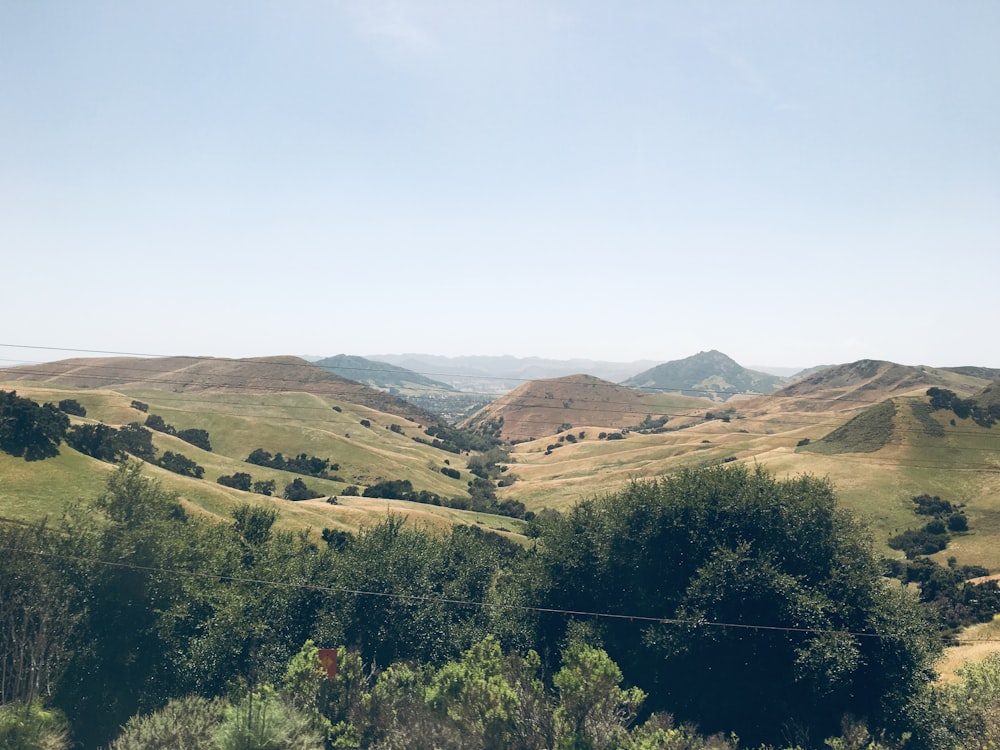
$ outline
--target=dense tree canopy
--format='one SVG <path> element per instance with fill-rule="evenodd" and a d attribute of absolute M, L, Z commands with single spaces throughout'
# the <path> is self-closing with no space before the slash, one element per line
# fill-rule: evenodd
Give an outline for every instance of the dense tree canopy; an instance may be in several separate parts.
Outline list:
<path fill-rule="evenodd" d="M 615 495 L 579 504 L 572 512 L 545 525 L 540 541 L 549 577 L 547 595 L 552 605 L 571 610 L 621 614 L 625 618 L 604 620 L 599 629 L 610 654 L 649 695 L 654 708 L 667 709 L 710 730 L 734 730 L 747 739 L 777 742 L 776 730 L 796 721 L 832 734 L 844 713 L 869 716 L 886 727 L 927 676 L 934 640 L 913 599 L 885 583 L 868 540 L 851 517 L 836 509 L 833 490 L 827 482 L 808 477 L 779 481 L 763 470 L 733 466 L 678 473 L 658 481 L 633 483 Z M 654 618 L 644 624 L 627 616 Z M 558 640 L 558 628 L 547 637 Z"/>

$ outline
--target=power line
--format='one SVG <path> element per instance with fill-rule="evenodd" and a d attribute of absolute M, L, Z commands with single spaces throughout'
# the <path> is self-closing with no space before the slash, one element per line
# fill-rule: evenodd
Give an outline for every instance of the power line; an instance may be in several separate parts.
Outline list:
<path fill-rule="evenodd" d="M 400 600 L 411 603 L 427 603 L 485 609 L 495 609 L 598 619 L 701 628 L 733 629 L 756 632 L 773 632 L 812 635 L 840 634 L 861 638 L 885 640 L 901 640 L 910 636 L 863 631 L 835 630 L 824 628 L 741 623 L 637 614 L 568 609 L 548 606 L 487 602 L 421 594 L 379 591 L 256 578 L 145 565 L 119 561 L 110 561 L 88 556 L 63 554 L 12 547 L 1 547 L 1 551 L 67 561 L 89 563 L 108 567 L 181 577 L 208 579 L 220 582 L 303 590 L 325 593 Z M 964 639 L 944 638 L 946 642 L 971 643 L 1000 643 L 1000 639 Z"/>

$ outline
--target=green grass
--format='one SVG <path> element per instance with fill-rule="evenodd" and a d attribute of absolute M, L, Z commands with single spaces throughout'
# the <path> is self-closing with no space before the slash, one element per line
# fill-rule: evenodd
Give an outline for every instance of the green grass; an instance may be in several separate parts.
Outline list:
<path fill-rule="evenodd" d="M 327 496 L 340 495 L 349 484 L 367 485 L 382 479 L 409 479 L 417 490 L 427 490 L 446 498 L 467 496 L 468 473 L 464 458 L 411 440 L 424 432 L 418 424 L 360 406 L 302 393 L 254 394 L 208 393 L 178 393 L 147 388 L 105 391 L 17 383 L 17 392 L 40 402 L 74 398 L 88 410 L 84 421 L 118 425 L 144 421 L 149 414 L 157 414 L 176 429 L 199 428 L 209 431 L 213 452 L 204 451 L 165 433 L 153 432 L 153 441 L 160 454 L 168 450 L 185 455 L 205 469 L 204 480 L 179 476 L 150 465 L 144 470 L 182 498 L 191 511 L 229 519 L 233 506 L 242 502 L 277 503 L 281 511 L 279 526 L 319 529 L 329 526 L 354 528 L 376 522 L 388 508 L 432 525 L 475 524 L 517 533 L 523 521 L 407 502 L 396 508 L 395 501 L 362 512 L 324 503 L 297 503 L 245 493 L 217 484 L 218 476 L 246 471 L 256 480 L 274 479 L 277 495 L 298 475 L 245 463 L 244 459 L 256 448 L 291 456 L 304 452 L 340 464 L 332 473 L 345 481 L 303 477 L 308 487 Z M 63 444 L 58 458 L 29 463 L 0 453 L 0 516 L 31 520 L 60 514 L 67 499 L 92 499 L 101 492 L 112 466 L 79 454 Z M 439 472 L 445 460 L 461 472 L 461 480 L 450 479 Z M 131 407 L 133 399 L 149 404 L 146 414 Z M 388 429 L 391 424 L 401 425 L 404 435 Z M 369 429 L 360 424 L 362 418 L 372 423 Z"/>
<path fill-rule="evenodd" d="M 902 397 L 850 419 L 846 412 L 791 411 L 786 402 L 776 402 L 773 412 L 759 402 L 730 422 L 698 420 L 690 427 L 656 435 L 631 434 L 619 441 L 597 440 L 598 429 L 586 428 L 587 438 L 544 455 L 552 437 L 515 446 L 510 471 L 520 479 L 497 494 L 524 502 L 530 511 L 548 507 L 567 509 L 579 500 L 614 492 L 629 480 L 655 477 L 677 469 L 715 464 L 732 455 L 746 463 L 759 463 L 780 477 L 808 474 L 831 479 L 842 505 L 869 521 L 875 543 L 883 547 L 889 536 L 917 524 L 909 498 L 926 492 L 965 505 L 972 533 L 956 537 L 940 558 L 954 555 L 962 562 L 1000 570 L 1000 425 L 988 430 L 944 412 L 927 413 L 924 396 Z M 145 388 L 118 392 L 17 385 L 17 392 L 43 402 L 74 397 L 88 409 L 88 418 L 116 425 L 147 418 L 129 406 L 137 398 L 175 427 L 208 429 L 214 450 L 211 454 L 165 434 L 153 433 L 156 448 L 183 453 L 205 468 L 205 481 L 181 477 L 151 466 L 146 471 L 184 499 L 190 511 L 228 519 L 235 504 L 248 501 L 275 504 L 281 511 L 279 525 L 292 529 L 333 527 L 355 529 L 375 522 L 389 512 L 405 515 L 414 523 L 442 527 L 455 523 L 475 524 L 518 534 L 524 523 L 502 517 L 397 501 L 345 498 L 336 506 L 320 501 L 293 503 L 244 493 L 216 484 L 218 476 L 244 470 L 257 479 L 274 479 L 279 492 L 296 475 L 246 464 L 243 459 L 255 448 L 292 455 L 303 452 L 338 462 L 344 483 L 305 477 L 306 485 L 328 495 L 340 494 L 347 484 L 367 485 L 382 479 L 408 479 L 417 487 L 447 497 L 464 496 L 469 475 L 464 458 L 417 443 L 410 438 L 423 433 L 419 425 L 362 407 L 302 393 L 263 394 L 176 393 Z M 67 501 L 97 497 L 112 467 L 63 448 L 60 457 L 32 464 L 0 454 L 0 516 L 35 519 L 59 514 Z M 461 472 L 461 480 L 449 479 L 439 472 L 445 460 Z M 809 450 L 839 434 L 832 452 Z M 403 436 L 387 429 L 392 422 L 403 426 Z M 810 446 L 796 447 L 804 436 L 814 441 Z M 360 426 L 361 418 L 371 420 L 371 429 Z"/>
<path fill-rule="evenodd" d="M 820 440 L 803 447 L 803 450 L 823 454 L 858 453 L 874 453 L 887 445 L 893 437 L 893 420 L 896 410 L 894 401 L 890 399 L 868 408 Z"/>

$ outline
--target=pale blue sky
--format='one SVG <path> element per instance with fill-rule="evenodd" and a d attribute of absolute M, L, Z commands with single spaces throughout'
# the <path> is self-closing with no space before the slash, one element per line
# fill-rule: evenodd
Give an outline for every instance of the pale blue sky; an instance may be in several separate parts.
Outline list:
<path fill-rule="evenodd" d="M 1 344 L 56 347 L 46 355 L 0 346 L 0 359 L 57 359 L 74 349 L 225 356 L 404 352 L 671 360 L 715 347 L 747 365 L 805 366 L 873 358 L 928 365 L 1000 365 L 995 337 L 1000 246 L 1000 2 L 977 1 L 587 2 L 578 0 L 185 2 L 0 0 L 0 245 L 4 282 L 0 298 Z"/>

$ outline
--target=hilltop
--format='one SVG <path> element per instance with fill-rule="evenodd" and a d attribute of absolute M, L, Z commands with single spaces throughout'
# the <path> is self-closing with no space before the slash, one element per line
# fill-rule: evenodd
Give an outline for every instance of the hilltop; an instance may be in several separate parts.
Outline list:
<path fill-rule="evenodd" d="M 674 392 L 724 401 L 738 394 L 751 393 L 755 394 L 770 393 L 788 382 L 787 378 L 746 369 L 720 351 L 712 350 L 681 359 L 663 363 L 622 381 L 622 385 L 647 391 Z"/>
<path fill-rule="evenodd" d="M 944 387 L 969 395 L 982 388 L 985 381 L 980 377 L 941 368 L 910 366 L 879 360 L 864 359 L 855 362 L 828 367 L 805 376 L 771 394 L 780 404 L 780 408 L 807 411 L 846 410 L 859 409 L 882 401 L 893 396 L 919 392 L 933 386 Z"/>

